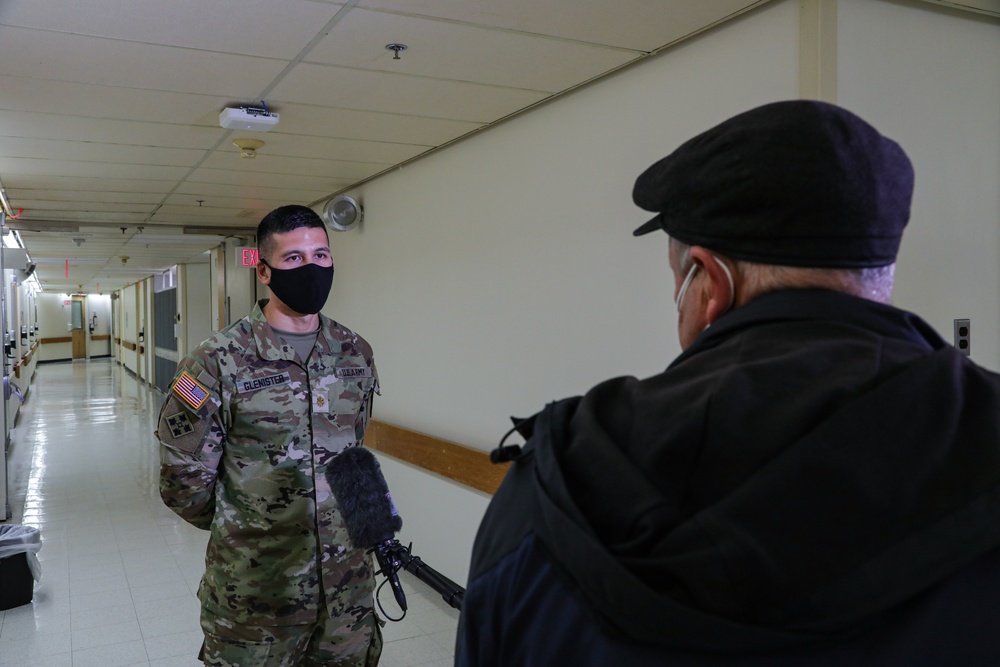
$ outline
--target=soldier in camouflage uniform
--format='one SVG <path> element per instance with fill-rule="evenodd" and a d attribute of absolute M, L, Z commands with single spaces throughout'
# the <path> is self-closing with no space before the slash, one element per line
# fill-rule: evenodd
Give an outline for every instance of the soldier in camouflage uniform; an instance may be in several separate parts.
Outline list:
<path fill-rule="evenodd" d="M 328 237 L 319 216 L 304 206 L 286 206 L 273 211 L 260 223 L 258 278 L 272 289 L 272 299 L 259 302 L 248 316 L 209 339 L 182 361 L 158 420 L 157 436 L 161 443 L 161 495 L 166 505 L 191 524 L 210 531 L 205 572 L 199 590 L 205 639 L 200 658 L 208 665 L 219 667 L 282 667 L 295 665 L 361 667 L 377 664 L 381 649 L 380 622 L 373 610 L 373 571 L 370 555 L 349 545 L 343 520 L 325 474 L 328 463 L 347 447 L 360 446 L 370 413 L 372 395 L 379 391 L 372 350 L 364 338 L 318 313 L 330 290 L 333 273 Z"/>

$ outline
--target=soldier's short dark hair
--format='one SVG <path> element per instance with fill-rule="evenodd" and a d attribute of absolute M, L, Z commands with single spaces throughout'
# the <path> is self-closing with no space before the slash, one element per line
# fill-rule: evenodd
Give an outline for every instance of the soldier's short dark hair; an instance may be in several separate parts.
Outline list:
<path fill-rule="evenodd" d="M 325 226 L 322 220 L 314 210 L 306 206 L 298 205 L 287 205 L 275 209 L 266 215 L 259 224 L 257 230 L 257 246 L 259 255 L 265 259 L 268 258 L 273 247 L 272 240 L 273 235 L 288 232 L 301 227 L 308 227 L 321 228 L 326 232 Z"/>

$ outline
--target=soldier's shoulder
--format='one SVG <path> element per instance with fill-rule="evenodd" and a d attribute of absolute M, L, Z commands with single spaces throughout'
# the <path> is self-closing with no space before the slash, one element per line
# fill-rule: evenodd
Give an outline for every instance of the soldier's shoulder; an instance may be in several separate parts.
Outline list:
<path fill-rule="evenodd" d="M 222 329 L 201 343 L 191 351 L 190 356 L 200 361 L 204 366 L 209 360 L 224 357 L 242 356 L 253 342 L 252 326 L 248 318 L 244 318 Z"/>
<path fill-rule="evenodd" d="M 373 355 L 372 347 L 362 336 L 352 329 L 332 319 L 326 320 L 329 333 L 335 339 L 343 343 L 353 344 L 365 357 L 370 359 Z"/>

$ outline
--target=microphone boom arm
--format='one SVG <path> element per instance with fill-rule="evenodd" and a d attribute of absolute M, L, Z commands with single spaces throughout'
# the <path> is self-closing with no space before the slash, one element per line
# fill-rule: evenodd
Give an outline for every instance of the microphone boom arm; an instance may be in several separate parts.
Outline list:
<path fill-rule="evenodd" d="M 465 589 L 424 563 L 419 557 L 412 554 L 412 544 L 404 547 L 397 539 L 382 544 L 390 557 L 390 561 L 398 571 L 399 565 L 440 594 L 445 602 L 455 609 L 460 609 L 464 598 Z"/>

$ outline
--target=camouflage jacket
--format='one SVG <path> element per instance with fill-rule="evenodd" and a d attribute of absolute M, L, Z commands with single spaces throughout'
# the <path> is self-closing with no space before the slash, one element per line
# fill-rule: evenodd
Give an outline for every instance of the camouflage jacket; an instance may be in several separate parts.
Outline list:
<path fill-rule="evenodd" d="M 321 314 L 321 329 L 307 364 L 273 331 L 261 311 L 267 300 L 259 302 L 250 314 L 206 341 L 180 362 L 172 388 L 160 412 L 156 433 L 161 445 L 161 495 L 166 505 L 191 524 L 210 531 L 204 575 L 198 593 L 206 612 L 247 625 L 290 625 L 314 622 L 324 598 L 330 615 L 358 614 L 361 607 L 371 607 L 373 575 L 368 554 L 347 544 L 347 533 L 324 472 L 331 459 L 345 448 L 361 444 L 370 412 L 371 395 L 380 391 L 371 346 L 358 335 Z"/>

